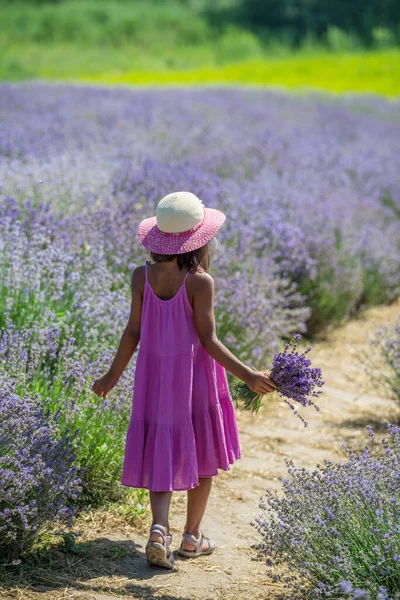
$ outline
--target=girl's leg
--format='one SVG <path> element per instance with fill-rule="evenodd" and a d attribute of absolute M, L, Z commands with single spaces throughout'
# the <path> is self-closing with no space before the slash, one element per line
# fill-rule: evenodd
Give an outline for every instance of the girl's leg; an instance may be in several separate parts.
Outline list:
<path fill-rule="evenodd" d="M 200 532 L 200 524 L 206 508 L 212 485 L 212 477 L 208 478 L 199 478 L 199 486 L 187 491 L 187 516 L 185 528 L 185 532 L 193 535 L 197 538 L 199 538 Z M 184 543 L 182 547 L 186 550 L 194 550 L 195 546 Z M 208 543 L 205 540 L 203 550 L 208 549 Z"/>
<path fill-rule="evenodd" d="M 152 525 L 156 524 L 163 525 L 166 529 L 169 535 L 169 511 L 172 494 L 172 492 L 150 492 L 150 501 L 153 518 Z M 159 533 L 154 532 L 150 536 L 149 541 L 154 542 L 163 543 L 163 539 Z"/>

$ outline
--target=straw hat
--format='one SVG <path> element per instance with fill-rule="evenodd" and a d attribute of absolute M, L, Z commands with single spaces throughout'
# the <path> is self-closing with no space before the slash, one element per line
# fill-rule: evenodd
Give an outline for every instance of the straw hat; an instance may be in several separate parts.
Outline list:
<path fill-rule="evenodd" d="M 149 250 L 159 254 L 182 254 L 199 248 L 209 242 L 221 227 L 226 218 L 225 214 L 216 209 L 206 208 L 200 199 L 192 193 L 185 191 L 181 191 L 168 194 L 159 201 L 156 208 L 156 216 L 142 220 L 139 226 L 138 236 L 142 244 Z"/>

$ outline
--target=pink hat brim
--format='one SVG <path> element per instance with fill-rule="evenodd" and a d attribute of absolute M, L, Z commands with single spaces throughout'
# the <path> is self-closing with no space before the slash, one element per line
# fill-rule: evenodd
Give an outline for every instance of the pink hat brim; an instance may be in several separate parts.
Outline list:
<path fill-rule="evenodd" d="M 221 227 L 227 217 L 220 210 L 204 207 L 205 213 L 204 223 L 195 231 L 186 235 L 172 236 L 168 236 L 158 230 L 157 225 L 156 216 L 142 220 L 139 226 L 138 236 L 142 244 L 149 250 L 159 254 L 180 254 L 192 251 L 199 248 L 208 243 Z"/>

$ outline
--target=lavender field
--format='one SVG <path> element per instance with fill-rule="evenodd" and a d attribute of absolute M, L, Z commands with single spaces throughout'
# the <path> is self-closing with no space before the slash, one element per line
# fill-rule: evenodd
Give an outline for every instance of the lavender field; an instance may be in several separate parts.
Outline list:
<path fill-rule="evenodd" d="M 286 339 L 295 333 L 312 335 L 372 304 L 391 302 L 400 293 L 400 103 L 372 97 L 291 96 L 263 90 L 215 89 L 140 90 L 59 86 L 41 84 L 1 85 L 0 93 L 0 358 L 2 425 L 11 413 L 20 436 L 3 437 L 0 458 L 6 500 L 19 495 L 19 504 L 0 503 L 0 526 L 7 534 L 0 550 L 9 560 L 21 553 L 49 519 L 71 515 L 72 503 L 97 505 L 121 497 L 119 482 L 135 367 L 134 360 L 106 402 L 90 393 L 90 383 L 108 367 L 129 314 L 131 271 L 147 257 L 136 237 L 139 220 L 153 214 L 158 200 L 170 191 L 189 190 L 201 197 L 206 205 L 222 209 L 229 216 L 218 236 L 219 245 L 211 270 L 216 286 L 215 306 L 219 338 L 243 360 L 262 368 Z M 46 472 L 45 482 L 33 477 L 37 455 L 27 452 L 33 431 L 44 427 L 43 418 L 54 422 L 39 453 Z M 69 437 L 70 448 L 60 449 L 60 440 Z M 68 484 L 65 489 L 57 474 L 62 471 Z M 25 478 L 14 475 L 19 468 L 25 469 Z"/>

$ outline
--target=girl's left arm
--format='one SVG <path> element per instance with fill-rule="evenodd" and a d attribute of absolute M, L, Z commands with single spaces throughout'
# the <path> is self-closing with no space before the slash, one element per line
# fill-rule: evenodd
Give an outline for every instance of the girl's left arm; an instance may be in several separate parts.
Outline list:
<path fill-rule="evenodd" d="M 143 267 L 138 267 L 134 269 L 131 280 L 131 291 L 132 295 L 131 302 L 130 315 L 126 326 L 120 340 L 119 346 L 114 359 L 107 373 L 95 381 L 91 389 L 98 395 L 106 398 L 108 393 L 118 382 L 122 374 L 130 360 L 138 345 L 140 340 L 140 333 L 142 306 L 143 301 L 141 280 Z"/>

